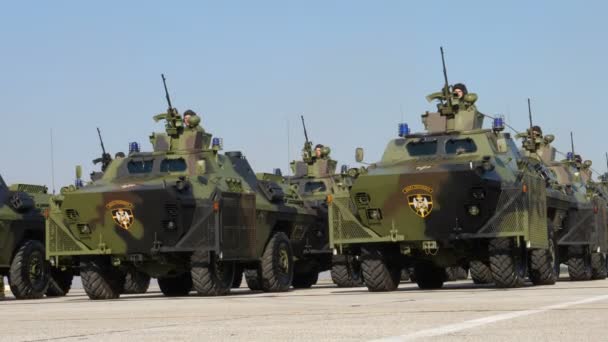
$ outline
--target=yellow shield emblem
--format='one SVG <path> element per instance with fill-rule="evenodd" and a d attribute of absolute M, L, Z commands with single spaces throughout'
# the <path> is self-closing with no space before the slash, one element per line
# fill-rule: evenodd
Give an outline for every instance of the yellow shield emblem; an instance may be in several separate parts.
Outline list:
<path fill-rule="evenodd" d="M 431 194 L 414 194 L 408 196 L 408 204 L 411 209 L 419 216 L 423 218 L 427 217 L 431 212 L 433 208 L 433 202 Z"/>
<path fill-rule="evenodd" d="M 110 210 L 113 219 L 116 224 L 127 231 L 134 222 L 134 215 L 132 211 L 133 204 L 129 202 L 121 200 L 114 200 L 106 205 L 106 208 Z"/>
<path fill-rule="evenodd" d="M 122 228 L 126 229 L 128 230 L 133 223 L 134 221 L 134 216 L 131 209 L 125 208 L 120 208 L 112 210 L 112 216 L 115 223 Z"/>

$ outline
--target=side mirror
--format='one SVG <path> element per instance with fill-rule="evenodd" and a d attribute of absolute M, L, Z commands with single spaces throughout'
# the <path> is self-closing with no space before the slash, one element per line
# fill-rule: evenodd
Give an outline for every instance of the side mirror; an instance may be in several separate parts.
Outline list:
<path fill-rule="evenodd" d="M 364 156 L 364 149 L 359 147 L 360 148 L 356 148 L 355 157 L 356 162 L 360 163 L 363 162 Z"/>
<path fill-rule="evenodd" d="M 590 160 L 586 160 L 585 162 L 584 160 L 583 166 L 586 168 L 590 168 L 592 165 L 592 161 Z"/>
<path fill-rule="evenodd" d="M 548 134 L 544 136 L 545 143 L 548 144 L 552 143 L 555 139 L 555 136 L 550 134 Z"/>

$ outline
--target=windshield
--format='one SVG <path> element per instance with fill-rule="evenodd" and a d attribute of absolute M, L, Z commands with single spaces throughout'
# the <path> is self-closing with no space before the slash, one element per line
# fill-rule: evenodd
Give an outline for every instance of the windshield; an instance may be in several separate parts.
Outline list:
<path fill-rule="evenodd" d="M 308 182 L 305 184 L 304 191 L 305 193 L 314 192 L 322 192 L 326 191 L 326 186 L 324 182 Z"/>
<path fill-rule="evenodd" d="M 187 167 L 186 161 L 182 158 L 177 158 L 179 159 L 166 159 L 162 160 L 160 167 L 160 171 L 163 172 L 181 172 L 186 171 Z"/>
<path fill-rule="evenodd" d="M 445 150 L 446 154 L 453 154 L 472 153 L 477 151 L 477 147 L 473 139 L 469 138 L 463 139 L 451 139 L 447 140 L 445 146 Z"/>
<path fill-rule="evenodd" d="M 127 165 L 127 169 L 130 174 L 139 174 L 148 173 L 152 172 L 153 166 L 153 160 L 130 160 Z"/>
<path fill-rule="evenodd" d="M 433 155 L 437 153 L 437 147 L 438 145 L 437 140 L 421 140 L 417 141 L 412 141 L 407 143 L 406 146 L 409 155 L 413 157 L 422 156 Z"/>

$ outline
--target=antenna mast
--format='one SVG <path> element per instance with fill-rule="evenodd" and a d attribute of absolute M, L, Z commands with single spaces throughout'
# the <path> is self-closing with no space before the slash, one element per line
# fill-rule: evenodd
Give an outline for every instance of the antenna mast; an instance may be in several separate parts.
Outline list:
<path fill-rule="evenodd" d="M 52 187 L 52 192 L 54 196 L 55 194 L 55 179 L 54 160 L 54 148 L 53 135 L 53 131 L 51 127 L 50 132 L 50 138 L 51 158 L 51 167 Z"/>

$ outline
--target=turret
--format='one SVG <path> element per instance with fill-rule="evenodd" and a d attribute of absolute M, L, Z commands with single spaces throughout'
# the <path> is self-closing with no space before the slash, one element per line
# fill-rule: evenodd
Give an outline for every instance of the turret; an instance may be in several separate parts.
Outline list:
<path fill-rule="evenodd" d="M 458 84 L 450 86 L 448 81 L 443 48 L 440 48 L 441 53 L 444 79 L 444 86 L 442 91 L 430 94 L 426 97 L 429 102 L 438 100 L 438 112 L 433 113 L 428 111 L 422 115 L 422 121 L 427 131 L 431 133 L 438 132 L 465 131 L 481 129 L 483 124 L 484 115 L 477 111 L 475 104 L 478 98 L 476 94 L 468 92 L 464 84 Z"/>
<path fill-rule="evenodd" d="M 210 144 L 212 139 L 212 135 L 208 133 L 200 126 L 201 120 L 199 116 L 192 110 L 185 110 L 183 119 L 179 114 L 176 108 L 172 106 L 166 84 L 166 80 L 163 74 L 162 77 L 168 107 L 167 112 L 155 115 L 153 118 L 155 122 L 166 120 L 165 129 L 166 133 L 153 133 L 150 137 L 150 141 L 153 147 L 154 151 L 161 151 L 165 152 L 169 151 L 209 149 Z"/>
<path fill-rule="evenodd" d="M 478 129 L 482 129 L 483 123 L 484 115 L 479 112 L 475 106 L 478 96 L 472 92 L 459 97 L 452 92 L 446 96 L 443 91 L 430 94 L 426 97 L 429 102 L 439 100 L 437 112 L 427 112 L 422 115 L 422 121 L 426 130 L 431 133 L 436 132 L 466 131 Z"/>

